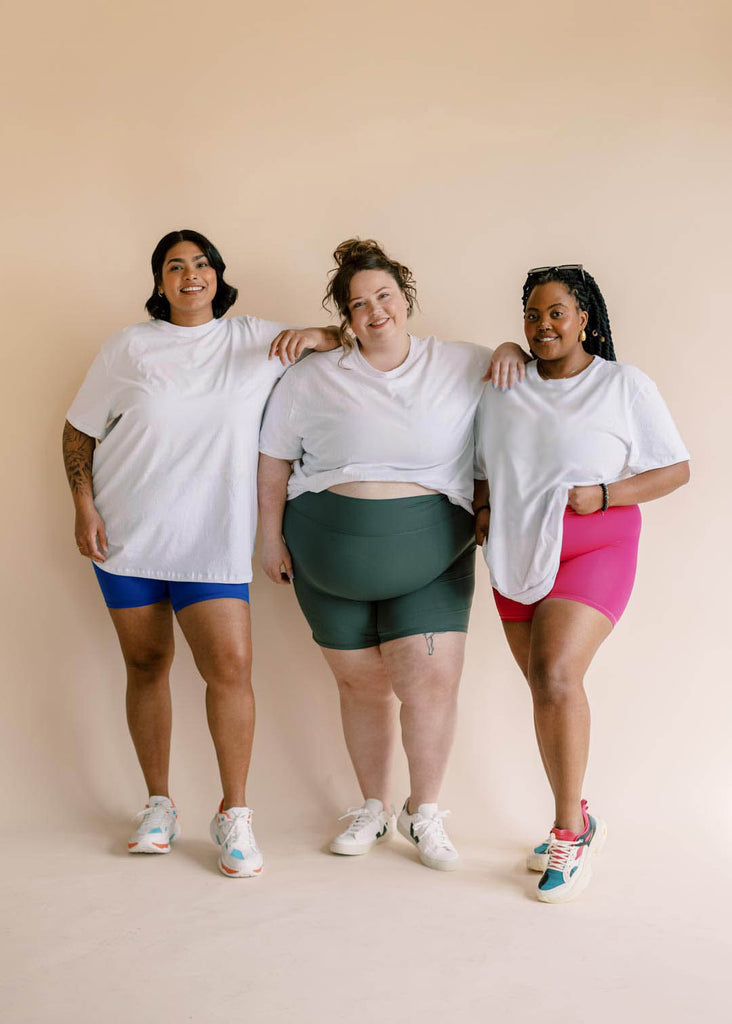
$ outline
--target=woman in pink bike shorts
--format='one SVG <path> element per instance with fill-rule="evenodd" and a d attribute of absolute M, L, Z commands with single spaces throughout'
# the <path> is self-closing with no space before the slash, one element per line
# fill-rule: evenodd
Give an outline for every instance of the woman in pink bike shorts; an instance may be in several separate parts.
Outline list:
<path fill-rule="evenodd" d="M 595 654 L 624 611 L 633 587 L 641 522 L 639 503 L 663 497 L 689 480 L 689 456 L 655 384 L 636 367 L 616 363 L 606 305 L 595 280 L 579 265 L 531 269 L 523 287 L 524 331 L 535 361 L 528 365 L 524 385 L 505 394 L 486 388 L 476 416 L 476 537 L 490 569 L 495 599 L 510 649 L 530 686 L 539 751 L 555 800 L 555 820 L 548 839 L 529 854 L 527 867 L 542 872 L 537 897 L 545 903 L 567 902 L 582 893 L 591 878 L 591 860 L 605 842 L 606 824 L 589 813 L 581 794 L 589 747 L 590 713 L 582 680 Z"/>

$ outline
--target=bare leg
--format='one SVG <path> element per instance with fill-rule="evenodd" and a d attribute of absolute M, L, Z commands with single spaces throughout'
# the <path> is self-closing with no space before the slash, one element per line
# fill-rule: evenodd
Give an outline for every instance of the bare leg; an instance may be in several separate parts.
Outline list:
<path fill-rule="evenodd" d="M 454 737 L 457 713 L 457 697 L 464 656 L 466 634 L 459 632 L 421 634 L 390 641 L 381 645 L 382 656 L 394 692 L 402 704 L 401 711 L 402 740 L 409 764 L 410 782 L 409 813 L 413 813 L 420 804 L 437 802 Z"/>
<path fill-rule="evenodd" d="M 555 799 L 556 826 L 580 833 L 584 827 L 580 804 L 589 748 L 590 714 L 583 683 L 585 673 L 600 645 L 612 630 L 612 624 L 602 613 L 581 603 L 557 599 L 547 599 L 538 606 L 532 622 L 528 677 L 534 703 L 536 728 Z"/>
<path fill-rule="evenodd" d="M 127 671 L 126 705 L 128 726 L 148 790 L 149 795 L 169 796 L 169 766 L 172 717 L 169 675 L 174 653 L 174 643 L 171 606 L 167 601 L 136 608 L 109 610 L 119 639 Z"/>
<path fill-rule="evenodd" d="M 200 602 L 181 609 L 177 614 L 178 621 L 192 652 L 197 666 L 206 683 L 206 706 L 209 725 L 217 755 L 223 790 L 224 807 L 246 806 L 246 784 L 252 749 L 255 716 L 254 699 L 251 683 L 251 632 L 249 604 L 243 600 L 223 598 Z"/>
<path fill-rule="evenodd" d="M 381 800 L 385 808 L 390 805 L 389 789 L 395 734 L 395 700 L 379 648 L 373 647 L 360 650 L 333 650 L 321 647 L 322 652 L 335 677 L 339 690 L 344 737 L 364 799 L 373 798 Z"/>
<path fill-rule="evenodd" d="M 526 622 L 504 622 L 503 627 L 511 652 L 528 684 L 530 644 L 531 640 L 531 621 Z M 548 763 L 543 751 L 542 744 L 536 722 L 536 716 L 534 713 L 534 725 L 537 742 L 544 769 L 551 786 L 552 783 Z"/>

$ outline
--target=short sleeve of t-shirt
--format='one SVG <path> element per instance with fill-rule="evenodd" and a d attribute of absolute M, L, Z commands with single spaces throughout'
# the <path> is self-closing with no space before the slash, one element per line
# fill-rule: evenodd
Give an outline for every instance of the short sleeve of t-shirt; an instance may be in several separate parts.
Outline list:
<path fill-rule="evenodd" d="M 112 412 L 114 385 L 108 367 L 104 347 L 94 359 L 78 392 L 67 414 L 67 421 L 77 429 L 100 440 L 104 437 Z"/>
<path fill-rule="evenodd" d="M 295 430 L 292 424 L 293 408 L 295 396 L 295 374 L 285 373 L 275 387 L 268 401 L 263 420 L 260 436 L 260 452 L 271 457 L 291 461 L 300 460 L 304 452 L 301 438 Z"/>
<path fill-rule="evenodd" d="M 689 456 L 669 411 L 655 384 L 646 377 L 645 381 L 633 400 L 630 409 L 630 443 L 628 459 L 628 468 L 631 474 L 637 474 L 688 460 Z"/>

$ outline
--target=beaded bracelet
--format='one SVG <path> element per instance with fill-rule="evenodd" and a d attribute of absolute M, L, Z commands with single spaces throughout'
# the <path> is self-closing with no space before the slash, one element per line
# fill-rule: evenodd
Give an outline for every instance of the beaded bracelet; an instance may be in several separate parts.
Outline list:
<path fill-rule="evenodd" d="M 600 484 L 603 494 L 603 500 L 602 504 L 601 511 L 604 514 L 607 510 L 609 506 L 609 491 L 608 486 L 604 483 Z"/>

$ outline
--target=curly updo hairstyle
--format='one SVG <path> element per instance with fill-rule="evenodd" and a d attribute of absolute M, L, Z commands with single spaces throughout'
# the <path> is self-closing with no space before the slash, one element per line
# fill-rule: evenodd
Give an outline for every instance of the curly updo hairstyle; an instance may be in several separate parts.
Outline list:
<path fill-rule="evenodd" d="M 158 290 L 162 285 L 162 272 L 166 254 L 177 244 L 184 241 L 192 242 L 200 248 L 211 267 L 215 270 L 217 279 L 217 289 L 212 304 L 213 318 L 220 318 L 235 302 L 239 291 L 227 283 L 223 276 L 226 266 L 218 250 L 207 238 L 198 232 L 190 229 L 169 232 L 156 245 L 151 258 L 151 262 L 154 284 L 152 294 L 144 305 L 151 318 L 170 321 L 170 305 L 165 295 L 160 295 Z"/>
<path fill-rule="evenodd" d="M 399 287 L 407 302 L 407 315 L 411 316 L 417 301 L 416 284 L 410 268 L 388 257 L 377 241 L 370 239 L 351 238 L 341 243 L 333 254 L 337 266 L 330 272 L 330 278 L 322 304 L 326 310 L 334 308 L 340 316 L 339 334 L 344 356 L 354 348 L 355 337 L 350 329 L 350 312 L 349 305 L 351 280 L 358 272 L 368 270 L 381 270 L 391 275 Z"/>
<path fill-rule="evenodd" d="M 522 300 L 525 312 L 531 292 L 536 286 L 548 283 L 559 283 L 564 285 L 577 302 L 578 307 L 588 315 L 588 321 L 585 329 L 586 337 L 583 347 L 589 353 L 610 361 L 616 360 L 608 314 L 604 298 L 594 278 L 587 271 L 579 267 L 557 267 L 545 268 L 537 272 L 529 272 L 523 287 Z"/>

